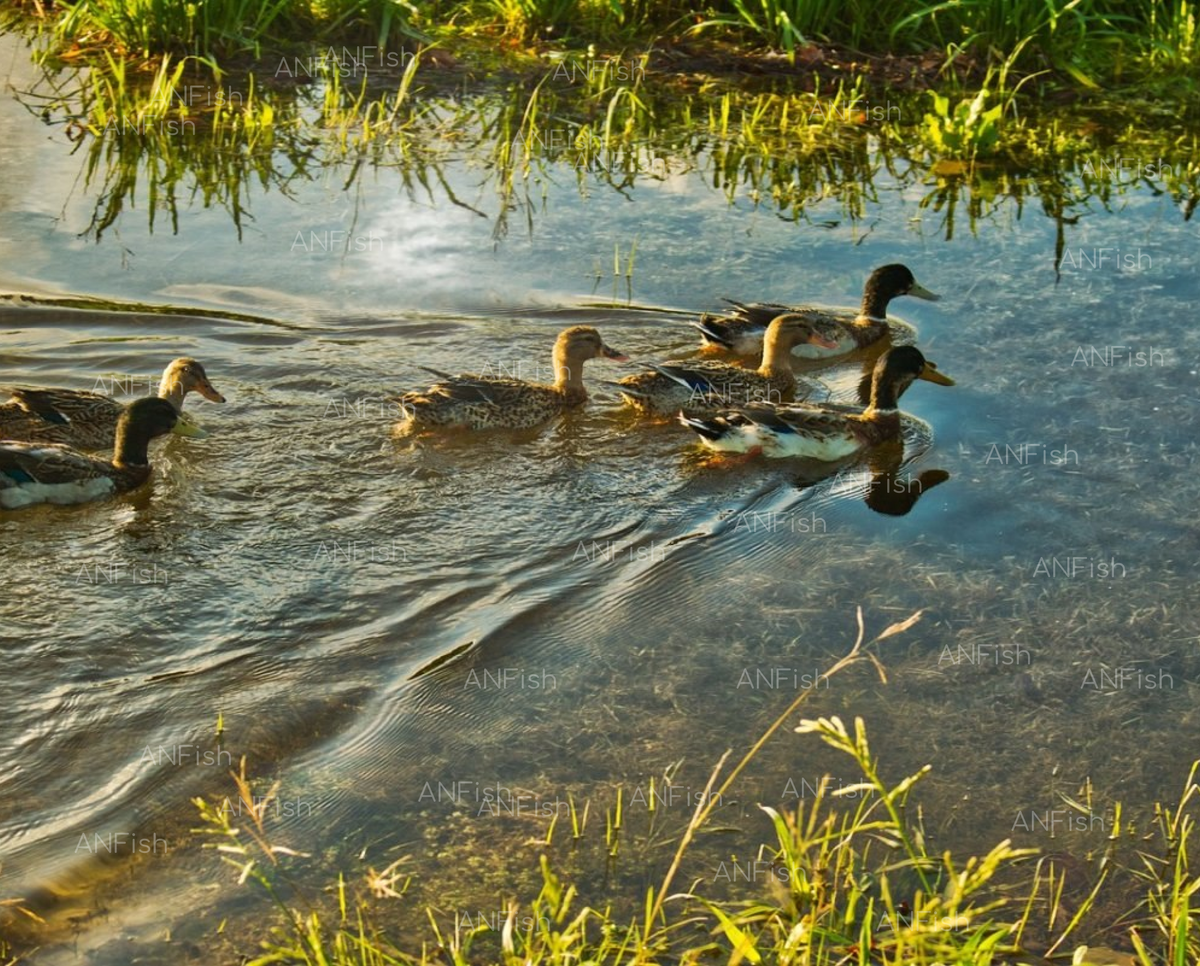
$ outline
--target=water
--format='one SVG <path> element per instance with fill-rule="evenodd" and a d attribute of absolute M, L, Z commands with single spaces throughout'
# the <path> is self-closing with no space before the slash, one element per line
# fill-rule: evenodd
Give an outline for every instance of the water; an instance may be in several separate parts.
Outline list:
<path fill-rule="evenodd" d="M 1104 830 L 1063 842 L 1013 830 L 1017 815 L 1058 807 L 1090 780 L 1100 810 L 1119 799 L 1138 809 L 1179 790 L 1196 744 L 1194 445 L 1197 369 L 1195 229 L 1164 195 L 1136 189 L 1070 228 L 1071 252 L 1119 246 L 1149 259 L 1121 272 L 1066 265 L 1058 278 L 1055 225 L 1036 210 L 1005 207 L 950 240 L 941 216 L 920 205 L 929 188 L 880 173 L 863 221 L 847 220 L 835 200 L 811 206 L 807 225 L 712 192 L 702 170 L 638 184 L 626 195 L 552 168 L 527 229 L 496 237 L 497 195 L 469 158 L 444 170 L 450 189 L 488 217 L 448 202 L 442 190 L 410 196 L 386 168 L 341 191 L 345 171 L 253 193 L 240 242 L 227 213 L 194 203 L 150 233 L 145 208 L 127 209 L 98 239 L 89 231 L 97 201 L 64 137 L 6 98 L 0 105 L 0 291 L 0 380 L 145 393 L 172 357 L 198 357 L 228 403 L 188 402 L 211 438 L 157 444 L 152 486 L 104 504 L 0 514 L 6 673 L 0 686 L 0 887 L 47 919 L 37 963 L 162 961 L 262 933 L 256 901 L 201 844 L 192 797 L 234 796 L 227 772 L 245 754 L 259 795 L 278 780 L 274 841 L 305 852 L 299 879 L 312 887 L 402 859 L 415 877 L 396 918 L 434 902 L 447 920 L 536 892 L 536 858 L 552 811 L 561 813 L 552 854 L 592 902 L 614 892 L 634 907 L 670 861 L 669 832 L 685 819 L 722 751 L 747 747 L 802 687 L 853 645 L 859 605 L 871 635 L 923 608 L 920 624 L 881 646 L 889 684 L 860 668 L 814 689 L 809 712 L 865 718 L 890 780 L 935 762 L 922 793 L 930 839 L 940 847 L 986 848 L 1003 837 L 1080 856 L 1104 841 Z M 637 361 L 690 354 L 698 341 L 682 321 L 725 296 L 854 304 L 871 267 L 903 260 L 944 301 L 893 305 L 957 388 L 918 384 L 907 394 L 909 462 L 889 485 L 905 488 L 935 469 L 949 475 L 898 516 L 873 511 L 861 467 L 814 486 L 812 469 L 785 461 L 713 466 L 679 426 L 633 420 L 602 385 L 630 368 L 590 363 L 588 408 L 538 432 L 475 438 L 394 439 L 392 395 L 429 382 L 418 366 L 477 372 L 545 366 L 557 331 L 584 322 Z M 780 804 L 823 772 L 853 782 L 847 763 L 785 730 L 757 761 L 718 819 L 738 831 L 696 850 L 684 877 L 712 880 L 717 863 L 764 840 L 769 827 L 754 803 Z M 605 863 L 602 809 L 667 774 L 681 798 L 656 814 L 628 807 L 640 845 Z M 590 831 L 573 851 L 563 802 L 591 800 Z M 613 251 L 637 243 L 632 283 L 611 278 Z M 1 57 L 18 89 L 29 71 L 11 40 Z M 850 398 L 861 372 L 848 365 L 831 376 L 838 398 Z M 1087 685 L 1124 666 L 1153 676 L 1108 687 Z M 103 854 L 120 832 L 134 856 Z M 226 915 L 232 940 L 212 938 Z"/>

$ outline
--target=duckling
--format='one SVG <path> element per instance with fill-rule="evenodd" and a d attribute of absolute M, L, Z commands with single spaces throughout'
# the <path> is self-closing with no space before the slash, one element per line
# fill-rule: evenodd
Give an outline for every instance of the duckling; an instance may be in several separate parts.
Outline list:
<path fill-rule="evenodd" d="M 147 453 L 150 440 L 171 432 L 194 436 L 198 429 L 180 420 L 173 405 L 165 399 L 149 397 L 134 402 L 124 409 L 117 422 L 114 458 L 111 462 L 91 456 L 66 446 L 18 441 L 0 441 L 0 508 L 12 510 L 40 503 L 67 504 L 83 503 L 142 486 L 152 475 Z"/>
<path fill-rule="evenodd" d="M 63 389 L 14 388 L 7 402 L 0 404 L 0 439 L 56 443 L 83 449 L 107 449 L 114 444 L 117 426 L 125 407 L 115 399 L 93 392 Z M 171 404 L 177 414 L 182 414 L 184 400 L 189 392 L 196 391 L 211 401 L 222 403 L 226 400 L 212 385 L 202 365 L 194 359 L 183 357 L 171 362 L 164 371 L 158 395 Z M 205 435 L 201 430 L 192 435 Z"/>
<path fill-rule="evenodd" d="M 588 397 L 582 378 L 584 362 L 596 358 L 628 362 L 628 357 L 605 344 L 594 327 L 578 326 L 561 331 L 553 352 L 554 385 L 537 384 L 515 379 L 466 375 L 454 376 L 424 367 L 442 380 L 425 390 L 408 392 L 396 399 L 405 415 L 399 426 L 402 432 L 438 427 L 455 427 L 475 430 L 531 428 L 547 421 L 565 410 L 581 405 Z"/>
<path fill-rule="evenodd" d="M 662 415 L 683 411 L 690 415 L 716 412 L 734 406 L 758 401 L 781 402 L 793 399 L 799 386 L 790 360 L 793 347 L 803 342 L 834 349 L 841 330 L 829 321 L 795 313 L 777 316 L 769 325 L 763 343 L 762 364 L 756 371 L 722 362 L 704 361 L 673 363 L 653 366 L 653 371 L 627 376 L 614 384 L 628 403 L 643 414 Z M 803 380 L 803 395 L 808 395 L 821 385 L 814 380 Z"/>
<path fill-rule="evenodd" d="M 735 310 L 727 317 L 703 316 L 699 322 L 688 323 L 699 329 L 705 343 L 745 355 L 757 353 L 767 326 L 778 314 L 792 312 L 826 320 L 838 326 L 840 333 L 837 346 L 831 349 L 819 345 L 800 343 L 794 350 L 795 354 L 807 358 L 829 358 L 843 355 L 876 342 L 889 332 L 887 308 L 893 298 L 906 295 L 937 302 L 941 298 L 917 283 L 911 271 L 903 264 L 889 264 L 873 270 L 865 285 L 861 308 L 857 314 L 844 310 L 831 310 L 808 307 L 793 308 L 769 303 L 741 303 L 728 300 Z"/>
<path fill-rule="evenodd" d="M 899 438 L 902 431 L 898 399 L 915 380 L 920 379 L 943 385 L 954 385 L 954 381 L 942 373 L 913 346 L 899 346 L 883 354 L 873 370 L 870 404 L 861 412 L 850 406 L 773 406 L 761 404 L 725 412 L 708 419 L 690 417 L 681 412 L 679 420 L 698 434 L 706 447 L 723 452 L 758 453 L 771 457 L 799 456 L 824 461 L 839 460 L 874 445 Z"/>

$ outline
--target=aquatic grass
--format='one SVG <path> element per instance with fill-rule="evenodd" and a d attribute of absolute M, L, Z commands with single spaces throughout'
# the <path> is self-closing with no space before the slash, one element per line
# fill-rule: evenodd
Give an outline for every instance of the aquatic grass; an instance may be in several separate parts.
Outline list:
<path fill-rule="evenodd" d="M 875 54 L 944 52 L 947 65 L 962 59 L 981 69 L 999 65 L 1015 55 L 1017 66 L 1026 73 L 1049 68 L 1078 86 L 1096 90 L 1102 83 L 1150 76 L 1170 80 L 1182 73 L 1193 87 L 1200 64 L 1200 34 L 1191 0 L 1014 0 L 1001 6 L 989 0 L 848 0 L 713 0 L 705 4 L 635 0 L 272 0 L 210 0 L 193 4 L 154 0 L 81 0 L 73 4 L 32 7 L 48 26 L 58 57 L 92 56 L 113 45 L 135 60 L 153 59 L 168 53 L 224 60 L 306 45 L 368 42 L 391 49 L 413 40 L 501 34 L 521 44 L 563 41 L 649 45 L 664 33 L 726 34 L 779 48 L 793 58 L 798 47 L 817 41 Z"/>
<path fill-rule="evenodd" d="M 922 207 L 941 216 L 948 236 L 965 212 L 971 229 L 1005 205 L 1036 198 L 1057 222 L 1060 253 L 1069 237 L 1073 217 L 1093 197 L 1106 206 L 1136 182 L 1170 193 L 1187 216 L 1200 199 L 1200 165 L 1193 159 L 1194 136 L 1150 137 L 1137 125 L 1085 134 L 1070 118 L 1021 116 L 1017 108 L 1022 83 L 1011 64 L 989 72 L 977 94 L 906 97 L 884 109 L 873 104 L 860 78 L 808 93 L 748 93 L 709 83 L 705 100 L 696 103 L 654 83 L 646 51 L 622 61 L 589 58 L 568 84 L 557 74 L 566 61 L 552 59 L 531 89 L 518 83 L 490 95 L 457 100 L 423 91 L 424 53 L 408 55 L 402 75 L 351 80 L 330 61 L 318 62 L 313 85 L 265 91 L 252 74 L 231 76 L 203 58 L 164 56 L 146 73 L 108 51 L 99 56 L 105 68 L 46 72 L 45 91 L 24 94 L 32 109 L 56 119 L 87 156 L 88 185 L 104 187 L 90 234 L 97 238 L 134 204 L 134 188 L 156 192 L 155 204 L 145 206 L 150 223 L 168 211 L 174 231 L 180 191 L 194 182 L 205 187 L 192 198 L 228 208 L 239 231 L 253 181 L 282 186 L 319 168 L 340 164 L 393 167 L 410 191 L 445 194 L 452 202 L 494 219 L 495 238 L 505 237 L 513 218 L 522 216 L 530 233 L 557 166 L 574 172 L 583 191 L 589 179 L 623 193 L 643 179 L 661 180 L 695 170 L 732 203 L 744 198 L 801 222 L 820 204 L 835 200 L 843 217 L 858 223 L 877 198 L 873 182 L 880 167 L 901 183 L 930 182 Z M 484 166 L 495 195 L 493 215 L 456 198 L 440 166 L 459 157 Z M 1105 167 L 1102 156 L 1123 150 L 1133 156 L 1162 155 L 1162 173 L 1130 179 Z M 1088 157 L 1098 158 L 1094 172 L 1080 167 Z M 1085 191 L 1076 190 L 1073 172 L 1079 172 Z"/>
<path fill-rule="evenodd" d="M 792 731 L 818 740 L 854 763 L 862 779 L 833 791 L 827 775 L 809 802 L 798 802 L 794 810 L 760 806 L 774 838 L 759 845 L 760 864 L 778 871 L 767 880 L 765 894 L 721 897 L 703 894 L 701 877 L 680 893 L 672 889 L 700 832 L 709 826 L 716 804 L 813 692 L 801 692 L 730 769 L 727 750 L 714 768 L 660 883 L 645 890 L 643 906 L 633 919 L 622 918 L 610 904 L 581 904 L 579 891 L 552 868 L 550 834 L 538 859 L 540 886 L 527 905 L 507 899 L 503 924 L 441 926 L 435 909 L 426 910 L 430 940 L 407 939 L 402 951 L 377 923 L 386 902 L 405 902 L 412 878 L 404 869 L 408 855 L 379 872 L 370 867 L 361 880 L 370 900 L 340 874 L 328 892 L 335 904 L 324 914 L 308 903 L 300 910 L 282 898 L 281 881 L 300 888 L 284 864 L 300 854 L 271 844 L 262 801 L 255 805 L 243 764 L 232 778 L 252 818 L 245 828 L 232 828 L 227 812 L 196 798 L 209 842 L 238 873 L 238 882 L 253 881 L 271 897 L 284 921 L 249 962 L 431 964 L 436 962 L 522 964 L 697 962 L 714 955 L 732 962 L 783 962 L 804 966 L 831 966 L 835 963 L 999 964 L 1070 955 L 1073 963 L 1093 962 L 1081 940 L 1086 930 L 1109 927 L 1098 900 L 1112 879 L 1119 844 L 1133 840 L 1141 864 L 1132 877 L 1142 882 L 1147 897 L 1122 923 L 1142 966 L 1193 963 L 1200 941 L 1191 906 L 1198 882 L 1190 874 L 1188 856 L 1199 762 L 1193 764 L 1178 804 L 1157 809 L 1155 839 L 1125 833 L 1118 805 L 1099 874 L 1082 899 L 1066 903 L 1066 874 L 1053 859 L 1005 841 L 965 861 L 929 852 L 922 811 L 912 814 L 911 794 L 931 770 L 928 764 L 895 783 L 884 779 L 861 717 L 850 728 L 837 716 L 802 719 Z M 882 665 L 863 646 L 866 630 L 859 611 L 857 640 L 850 652 L 825 673 L 831 677 L 867 661 L 885 681 Z M 623 820 L 622 793 L 607 814 L 604 851 L 611 862 Z M 872 647 L 913 628 L 920 612 L 874 636 Z M 1097 806 L 1087 796 L 1073 805 L 1088 812 Z"/>
<path fill-rule="evenodd" d="M 53 33 L 61 50 L 77 47 L 80 53 L 103 50 L 114 44 L 122 51 L 136 58 L 147 59 L 169 53 L 205 58 L 220 58 L 242 53 L 261 54 L 264 44 L 276 37 L 294 35 L 312 27 L 301 5 L 292 0 L 207 0 L 197 3 L 180 3 L 173 0 L 80 0 L 68 6 L 53 23 Z"/>

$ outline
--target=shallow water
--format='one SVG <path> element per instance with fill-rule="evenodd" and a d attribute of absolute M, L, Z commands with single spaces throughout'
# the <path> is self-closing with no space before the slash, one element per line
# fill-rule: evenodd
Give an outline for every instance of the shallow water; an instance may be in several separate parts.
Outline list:
<path fill-rule="evenodd" d="M 937 844 L 979 849 L 1004 838 L 1081 855 L 1104 841 L 1103 828 L 1064 842 L 1013 831 L 1016 814 L 1053 809 L 1090 779 L 1100 805 L 1141 807 L 1179 790 L 1197 744 L 1193 422 L 1197 401 L 1196 230 L 1164 196 L 1137 189 L 1072 226 L 1070 249 L 1137 248 L 1149 258 L 1137 271 L 1055 270 L 1055 226 L 1038 211 L 1001 212 L 951 241 L 915 186 L 880 178 L 864 224 L 848 221 L 833 200 L 809 211 L 818 230 L 713 192 L 700 171 L 638 185 L 628 196 L 555 170 L 529 231 L 495 239 L 496 196 L 469 160 L 445 170 L 454 192 L 491 217 L 400 188 L 396 172 L 374 171 L 348 203 L 340 176 L 257 193 L 240 243 L 226 213 L 192 205 L 173 232 L 128 209 L 99 241 L 85 236 L 95 204 L 66 139 L 10 100 L 0 101 L 0 291 L 0 380 L 146 395 L 172 357 L 198 357 L 228 403 L 188 402 L 211 438 L 158 443 L 152 486 L 104 504 L 0 514 L 6 671 L 0 686 L 0 847 L 4 896 L 23 896 L 50 922 L 37 963 L 126 962 L 135 954 L 174 962 L 180 942 L 208 950 L 222 916 L 256 929 L 247 894 L 200 844 L 191 797 L 233 795 L 226 770 L 245 754 L 250 776 L 280 782 L 276 840 L 310 854 L 319 883 L 410 855 L 412 908 L 435 902 L 447 917 L 526 894 L 553 803 L 592 798 L 598 811 L 667 770 L 693 797 L 725 747 L 745 748 L 814 674 L 850 648 L 860 604 L 872 634 L 924 607 L 921 624 L 882 646 L 888 685 L 859 670 L 814 689 L 811 712 L 865 717 L 890 778 L 935 762 L 921 797 Z M 932 469 L 950 475 L 899 516 L 872 511 L 861 466 L 812 486 L 812 469 L 786 461 L 714 466 L 679 426 L 634 421 L 602 385 L 632 367 L 590 363 L 591 404 L 540 432 L 442 440 L 393 438 L 393 393 L 427 384 L 421 365 L 456 371 L 537 371 L 561 327 L 587 322 L 635 360 L 691 354 L 698 340 L 683 321 L 729 296 L 853 304 L 870 267 L 902 260 L 944 301 L 894 304 L 956 388 L 918 383 L 903 400 L 911 422 L 901 489 Z M 754 766 L 726 819 L 741 835 L 698 850 L 688 875 L 710 879 L 721 855 L 752 849 L 768 829 L 754 802 L 787 803 L 786 783 L 855 777 L 832 755 L 783 733 Z M 633 904 L 670 860 L 658 844 L 611 865 L 562 852 L 589 900 L 611 883 Z M 626 282 L 595 278 L 638 241 L 629 305 L 604 305 Z M 115 860 L 94 854 L 95 835 L 132 832 L 149 852 Z M 1128 665 L 1161 683 L 1090 689 L 1086 677 Z M 1146 353 L 1152 365 L 1083 365 L 1112 345 Z M 349 221 L 368 251 L 313 251 Z M 852 396 L 860 371 L 846 365 L 830 377 L 838 399 Z M 23 55 L 12 45 L 0 58 L 20 87 Z M 510 792 L 506 815 L 486 807 L 497 785 Z M 683 821 L 694 797 L 662 821 Z"/>

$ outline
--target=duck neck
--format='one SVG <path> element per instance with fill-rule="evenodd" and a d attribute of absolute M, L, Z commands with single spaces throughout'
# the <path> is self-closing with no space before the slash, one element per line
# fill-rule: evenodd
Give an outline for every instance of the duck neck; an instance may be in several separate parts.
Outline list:
<path fill-rule="evenodd" d="M 886 320 L 887 312 L 891 297 L 878 286 L 869 284 L 864 292 L 860 312 L 860 318 L 876 320 Z"/>
<path fill-rule="evenodd" d="M 565 345 L 556 345 L 553 354 L 553 362 L 555 374 L 555 389 L 566 396 L 587 396 L 582 377 L 583 360 L 572 359 Z"/>
<path fill-rule="evenodd" d="M 874 412 L 887 411 L 898 411 L 899 393 L 895 384 L 889 380 L 882 379 L 875 382 L 872 387 L 869 409 Z"/>
<path fill-rule="evenodd" d="M 118 426 L 115 442 L 113 463 L 120 467 L 149 467 L 148 453 L 149 439 L 147 435 L 126 424 L 122 424 Z"/>
<path fill-rule="evenodd" d="M 158 396 L 171 403 L 177 413 L 181 413 L 186 392 L 180 380 L 165 373 L 159 385 Z"/>
<path fill-rule="evenodd" d="M 775 330 L 768 328 L 764 338 L 763 357 L 758 372 L 765 377 L 772 377 L 792 372 L 790 355 L 794 340 L 782 336 Z"/>

